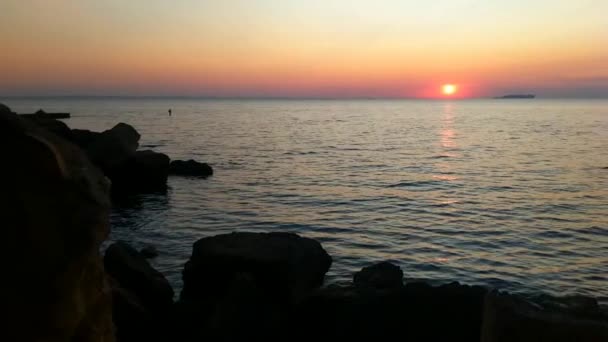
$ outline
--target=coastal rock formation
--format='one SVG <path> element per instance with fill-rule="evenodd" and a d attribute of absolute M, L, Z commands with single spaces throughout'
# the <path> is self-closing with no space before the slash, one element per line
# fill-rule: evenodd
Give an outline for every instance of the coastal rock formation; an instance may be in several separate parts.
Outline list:
<path fill-rule="evenodd" d="M 146 259 L 136 250 L 125 242 L 120 241 L 111 245 L 106 251 L 104 261 L 106 271 L 112 280 L 112 294 L 114 307 L 113 314 L 119 340 L 150 340 L 165 335 L 165 330 L 167 326 L 167 319 L 170 314 L 173 303 L 173 291 L 168 282 L 162 274 L 150 266 Z"/>
<path fill-rule="evenodd" d="M 181 295 L 181 300 L 189 300 L 218 295 L 224 291 L 232 281 L 234 277 L 245 273 L 249 274 L 260 288 L 294 299 L 299 297 L 320 286 L 332 262 L 331 258 L 317 241 L 299 236 L 291 233 L 261 233 L 239 232 L 228 234 L 218 235 L 201 239 L 194 244 L 192 256 L 186 264 L 183 274 L 184 286 Z"/>
<path fill-rule="evenodd" d="M 131 191 L 142 192 L 160 190 L 165 189 L 167 181 L 170 159 L 167 155 L 148 150 L 143 151 L 137 151 L 128 159 L 118 166 L 113 168 L 107 173 L 112 181 L 113 189 L 117 192 L 127 192 Z"/>
<path fill-rule="evenodd" d="M 291 304 L 304 297 L 323 283 L 324 276 L 331 264 L 331 258 L 317 241 L 288 233 L 257 233 L 239 232 L 200 239 L 194 244 L 192 256 L 185 266 L 183 273 L 184 284 L 179 305 L 183 318 L 179 319 L 185 325 L 182 330 L 189 336 L 202 339 L 215 340 L 219 338 L 230 341 L 257 338 L 274 341 L 282 340 L 285 336 Z"/>
<path fill-rule="evenodd" d="M 112 277 L 124 288 L 132 292 L 141 299 L 142 304 L 152 311 L 161 311 L 170 307 L 173 302 L 173 290 L 164 276 L 159 272 L 150 266 L 147 260 L 135 249 L 123 241 L 118 241 L 109 246 L 105 253 L 104 262 L 106 272 Z"/>
<path fill-rule="evenodd" d="M 200 177 L 208 177 L 213 175 L 213 170 L 211 166 L 206 163 L 202 163 L 191 160 L 185 161 L 177 160 L 173 160 L 170 165 L 169 173 L 173 175 L 187 176 Z"/>
<path fill-rule="evenodd" d="M 0 172 L 0 207 L 2 219 L 3 245 L 0 263 L 5 281 L 0 297 L 5 324 L 0 332 L 0 341 L 113 341 L 110 292 L 105 277 L 99 251 L 100 243 L 108 236 L 110 203 L 108 197 L 109 185 L 103 175 L 88 160 L 81 150 L 53 134 L 14 114 L 5 106 L 0 106 L 0 152 L 3 162 Z"/>
<path fill-rule="evenodd" d="M 87 151 L 90 145 L 94 143 L 99 137 L 101 133 L 88 130 L 76 129 L 71 129 L 71 141 L 80 147 L 84 150 Z"/>
<path fill-rule="evenodd" d="M 193 160 L 183 161 L 171 161 L 167 155 L 149 150 L 138 151 L 140 136 L 136 129 L 126 123 L 119 123 L 110 129 L 100 133 L 81 129 L 70 129 L 64 122 L 45 114 L 38 114 L 34 115 L 21 116 L 21 119 L 31 122 L 69 141 L 83 149 L 94 164 L 100 168 L 111 181 L 112 193 L 116 195 L 125 193 L 162 191 L 166 189 L 168 174 L 206 178 L 214 173 L 212 167 L 205 163 L 197 162 Z M 13 113 L 8 107 L 3 106 L 0 110 L 7 113 Z"/>
<path fill-rule="evenodd" d="M 536 305 L 517 297 L 492 291 L 486 295 L 484 309 L 484 322 L 481 342 L 505 342 L 518 341 L 525 342 L 540 341 L 563 342 L 570 341 L 603 342 L 608 341 L 608 317 L 603 317 L 596 316 L 592 318 L 581 315 L 574 315 L 570 312 L 561 310 L 546 310 Z"/>
<path fill-rule="evenodd" d="M 482 322 L 483 300 L 486 291 L 480 287 L 472 287 L 455 283 L 439 287 L 435 287 L 422 283 L 412 283 L 400 288 L 383 291 L 370 291 L 351 286 L 334 286 L 322 289 L 302 302 L 295 310 L 296 315 L 292 320 L 293 324 L 307 326 L 296 338 L 297 341 L 312 341 L 318 336 L 322 336 L 328 340 L 386 341 L 393 340 L 396 335 L 403 341 L 479 341 Z"/>
<path fill-rule="evenodd" d="M 36 124 L 36 125 L 49 131 L 60 137 L 72 142 L 72 132 L 70 128 L 62 121 L 51 118 L 44 116 L 33 116 L 27 118 L 27 120 Z"/>
<path fill-rule="evenodd" d="M 389 262 L 382 262 L 371 266 L 365 267 L 360 271 L 354 274 L 353 282 L 356 287 L 363 289 L 373 289 L 377 290 L 396 289 L 403 287 L 403 273 L 401 268 Z"/>
<path fill-rule="evenodd" d="M 133 157 L 139 145 L 140 134 L 129 124 L 120 123 L 112 128 L 101 133 L 86 149 L 90 159 L 106 173 L 111 173 L 115 168 L 119 167 L 132 157 Z"/>

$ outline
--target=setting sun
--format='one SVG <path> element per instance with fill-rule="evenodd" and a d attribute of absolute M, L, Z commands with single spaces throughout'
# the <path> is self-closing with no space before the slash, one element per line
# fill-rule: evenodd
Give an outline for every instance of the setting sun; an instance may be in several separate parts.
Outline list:
<path fill-rule="evenodd" d="M 446 84 L 442 86 L 442 93 L 445 95 L 451 95 L 455 94 L 457 90 L 457 86 L 453 84 Z"/>

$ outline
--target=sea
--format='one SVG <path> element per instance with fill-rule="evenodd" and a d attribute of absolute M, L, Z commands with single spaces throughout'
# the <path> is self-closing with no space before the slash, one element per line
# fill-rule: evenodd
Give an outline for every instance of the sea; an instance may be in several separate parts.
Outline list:
<path fill-rule="evenodd" d="M 608 300 L 608 100 L 496 99 L 435 101 L 427 100 L 319 100 L 75 97 L 67 98 L 0 98 L 16 112 L 70 112 L 73 117 L 64 121 L 73 128 L 103 131 L 122 121 L 135 127 L 141 135 L 140 148 L 162 152 L 174 159 L 192 159 L 211 164 L 216 174 L 208 179 L 169 177 L 168 192 L 136 195 L 114 204 L 110 241 L 125 240 L 137 247 L 152 244 L 161 254 L 151 262 L 178 290 L 181 286 L 181 272 L 196 239 L 234 231 L 291 232 L 318 240 L 334 259 L 325 282 L 336 283 L 351 281 L 354 271 L 386 259 L 402 267 L 406 281 L 423 280 L 436 284 L 454 281 L 493 287 L 516 293 L 544 293 L 552 295 L 586 295 Z"/>

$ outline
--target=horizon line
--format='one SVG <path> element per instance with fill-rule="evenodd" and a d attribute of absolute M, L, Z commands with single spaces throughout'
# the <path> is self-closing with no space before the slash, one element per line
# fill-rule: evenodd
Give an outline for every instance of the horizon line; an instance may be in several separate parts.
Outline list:
<path fill-rule="evenodd" d="M 194 99 L 217 100 L 423 100 L 444 101 L 459 100 L 484 100 L 501 99 L 500 96 L 476 97 L 408 97 L 386 96 L 288 96 L 219 96 L 197 95 L 92 95 L 83 94 L 79 95 L 8 95 L 6 96 L 0 95 L 0 99 L 46 99 L 71 98 L 106 99 L 110 98 L 123 99 L 149 99 L 153 98 L 158 99 Z M 590 96 L 586 97 L 580 96 L 555 96 L 542 97 L 537 96 L 533 99 L 578 99 L 582 100 L 603 99 L 608 99 L 608 95 L 604 96 Z"/>

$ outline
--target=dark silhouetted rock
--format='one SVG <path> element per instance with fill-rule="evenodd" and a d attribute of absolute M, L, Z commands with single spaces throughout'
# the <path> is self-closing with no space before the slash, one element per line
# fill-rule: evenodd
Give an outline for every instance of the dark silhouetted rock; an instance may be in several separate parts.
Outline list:
<path fill-rule="evenodd" d="M 154 246 L 150 245 L 145 245 L 140 251 L 140 253 L 143 257 L 148 258 L 154 258 L 158 256 L 159 254 L 157 250 Z"/>
<path fill-rule="evenodd" d="M 102 169 L 106 174 L 110 173 L 116 168 L 121 166 L 132 157 L 133 157 L 139 145 L 140 134 L 131 126 L 123 123 L 119 123 L 111 129 L 103 132 L 90 144 L 87 147 L 87 152 L 92 161 Z"/>
<path fill-rule="evenodd" d="M 104 258 L 105 271 L 116 280 L 121 287 L 133 292 L 136 296 L 140 298 L 143 306 L 149 310 L 158 312 L 169 308 L 173 302 L 173 290 L 164 276 L 159 272 L 150 266 L 147 260 L 136 250 L 125 242 L 119 241 L 111 245 L 106 251 Z"/>
<path fill-rule="evenodd" d="M 563 342 L 570 341 L 603 342 L 608 341 L 608 322 L 604 320 L 595 320 L 582 318 L 578 316 L 552 311 L 544 310 L 538 306 L 511 295 L 491 292 L 486 296 L 484 308 L 484 320 L 481 342 L 506 342 L 516 341 L 525 342 L 540 341 Z"/>
<path fill-rule="evenodd" d="M 171 161 L 169 173 L 173 175 L 185 176 L 200 177 L 208 177 L 213 175 L 213 171 L 212 167 L 205 163 L 200 163 L 193 160 L 184 161 L 178 160 Z"/>
<path fill-rule="evenodd" d="M 107 181 L 78 148 L 27 120 L 10 113 L 4 107 L 0 109 L 0 153 L 3 157 L 0 172 L 0 215 L 2 219 L 2 243 L 0 261 L 4 282 L 0 297 L 4 320 L 0 335 L 0 341 L 90 341 L 100 342 L 113 341 L 110 294 L 98 249 L 109 232 L 109 215 L 110 207 Z"/>
<path fill-rule="evenodd" d="M 89 147 L 91 145 L 97 140 L 102 133 L 79 129 L 72 129 L 71 138 L 73 143 L 74 143 L 86 151 Z"/>
<path fill-rule="evenodd" d="M 25 119 L 47 130 L 68 141 L 73 141 L 71 129 L 62 121 L 52 118 L 45 116 L 32 116 Z"/>
<path fill-rule="evenodd" d="M 173 290 L 164 276 L 159 272 L 152 268 L 145 258 L 132 247 L 124 242 L 119 241 L 107 248 L 104 260 L 106 271 L 111 278 L 114 320 L 119 340 L 130 341 L 148 340 L 157 341 L 163 340 L 169 333 L 170 324 L 168 321 L 171 314 L 173 299 Z"/>
<path fill-rule="evenodd" d="M 455 284 L 435 287 L 420 282 L 385 291 L 362 291 L 355 286 L 331 287 L 320 290 L 303 301 L 296 307 L 291 330 L 295 330 L 299 326 L 305 326 L 294 340 L 299 341 L 315 340 L 321 335 L 325 340 L 354 341 L 390 341 L 396 336 L 405 341 L 479 341 L 482 321 L 481 321 L 485 289 Z"/>
<path fill-rule="evenodd" d="M 221 235 L 200 239 L 194 244 L 192 256 L 184 268 L 183 275 L 184 284 L 179 304 L 181 317 L 179 321 L 185 326 L 181 329 L 190 339 L 235 341 L 255 338 L 267 341 L 283 341 L 287 332 L 287 323 L 292 303 L 296 302 L 321 285 L 325 274 L 331 265 L 331 258 L 317 241 L 288 233 L 250 233 L 243 232 Z"/>
<path fill-rule="evenodd" d="M 14 114 L 11 109 L 7 106 L 1 103 L 0 104 L 0 115 L 7 114 Z"/>
<path fill-rule="evenodd" d="M 119 166 L 106 173 L 112 181 L 112 187 L 113 193 L 128 192 L 141 192 L 163 190 L 166 186 L 170 161 L 167 155 L 148 150 L 135 152 L 134 155 Z"/>
<path fill-rule="evenodd" d="M 331 265 L 332 259 L 317 241 L 299 236 L 291 233 L 261 233 L 239 232 L 214 236 L 201 239 L 194 244 L 192 256 L 187 263 L 183 272 L 184 287 L 180 297 L 185 300 L 201 297 L 213 296 L 225 290 L 237 273 L 248 273 L 253 275 L 257 286 L 280 295 L 286 295 L 292 298 L 299 297 L 321 285 L 325 274 Z"/>
<path fill-rule="evenodd" d="M 383 290 L 388 289 L 397 289 L 403 286 L 403 273 L 400 267 L 388 262 L 383 262 L 366 267 L 354 275 L 354 283 L 358 288 Z"/>
<path fill-rule="evenodd" d="M 577 295 L 573 296 L 557 297 L 542 295 L 534 298 L 534 302 L 540 305 L 545 310 L 553 312 L 558 312 L 563 314 L 575 316 L 579 318 L 592 319 L 602 319 L 608 321 L 608 315 L 604 312 L 595 298 Z"/>

